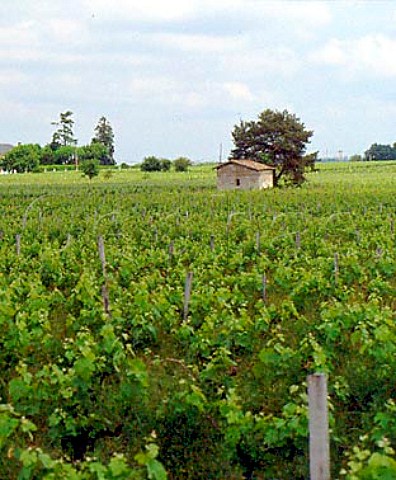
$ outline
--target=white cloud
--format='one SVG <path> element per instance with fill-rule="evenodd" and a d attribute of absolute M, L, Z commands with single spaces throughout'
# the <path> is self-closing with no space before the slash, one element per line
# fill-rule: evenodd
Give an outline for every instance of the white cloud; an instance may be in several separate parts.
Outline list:
<path fill-rule="evenodd" d="M 73 45 L 84 44 L 87 40 L 88 34 L 85 24 L 81 21 L 73 19 L 58 18 L 54 18 L 49 20 L 47 28 L 47 33 L 52 42 L 54 41 L 66 44 L 69 46 Z"/>
<path fill-rule="evenodd" d="M 14 48 L 27 46 L 31 46 L 37 45 L 38 39 L 37 30 L 35 29 L 35 25 L 33 21 L 26 21 L 16 24 L 0 28 L 0 47 L 3 49 L 10 46 Z"/>
<path fill-rule="evenodd" d="M 301 66 L 301 62 L 296 52 L 290 48 L 284 47 L 269 47 L 265 45 L 260 46 L 259 43 L 252 40 L 247 49 L 242 49 L 222 58 L 221 61 L 225 69 L 231 70 L 240 74 L 247 74 L 255 76 L 259 75 L 263 76 L 276 74 L 288 77 L 297 73 Z"/>
<path fill-rule="evenodd" d="M 247 85 L 243 83 L 239 82 L 228 82 L 224 84 L 225 91 L 234 99 L 244 101 L 250 101 L 254 100 L 254 96 Z"/>
<path fill-rule="evenodd" d="M 339 65 L 344 66 L 348 61 L 348 57 L 347 53 L 344 48 L 343 41 L 336 39 L 332 39 L 325 45 L 316 51 L 311 53 L 311 60 L 318 63 L 322 63 L 330 65 Z"/>
<path fill-rule="evenodd" d="M 273 18 L 281 19 L 285 22 L 292 21 L 296 21 L 300 24 L 307 24 L 313 27 L 319 28 L 330 23 L 333 17 L 328 2 L 310 1 L 270 1 L 262 0 L 260 1 L 256 1 L 256 9 L 262 11 L 262 13 Z"/>
<path fill-rule="evenodd" d="M 84 0 L 85 7 L 96 17 L 100 20 L 116 18 L 127 20 L 160 22 L 178 20 L 188 17 L 194 12 L 194 2 L 179 0 L 168 0 L 164 1 L 160 0 L 112 0 L 111 4 L 106 0 Z"/>
<path fill-rule="evenodd" d="M 195 34 L 171 33 L 173 34 L 151 34 L 146 36 L 146 41 L 150 43 L 151 42 L 162 46 L 174 48 L 183 51 L 187 51 L 205 53 L 215 53 L 227 51 L 233 51 L 241 47 L 244 41 L 239 37 L 222 36 L 199 34 L 201 35 Z"/>
<path fill-rule="evenodd" d="M 138 77 L 134 78 L 129 82 L 129 86 L 128 90 L 131 95 L 136 95 L 142 97 L 156 97 L 164 95 L 168 95 L 177 90 L 178 88 L 177 82 L 168 77 L 154 77 L 148 76 L 146 77 Z"/>
<path fill-rule="evenodd" d="M 185 20 L 200 16 L 219 15 L 219 21 L 225 13 L 248 15 L 254 18 L 260 17 L 276 19 L 286 22 L 290 21 L 319 28 L 329 23 L 332 19 L 331 10 L 327 2 L 318 1 L 264 0 L 152 0 L 112 0 L 111 4 L 106 0 L 83 0 L 83 5 L 90 14 L 101 20 L 121 19 L 134 21 L 159 22 L 168 22 Z"/>
<path fill-rule="evenodd" d="M 333 39 L 328 42 L 321 48 L 315 52 L 311 52 L 311 60 L 316 63 L 340 67 L 349 75 L 357 74 L 359 75 L 363 73 L 369 76 L 378 76 L 391 77 L 396 76 L 396 38 L 390 38 L 380 34 L 378 35 L 367 35 L 357 39 L 345 40 Z"/>
<path fill-rule="evenodd" d="M 27 77 L 27 76 L 18 71 L 14 69 L 7 69 L 5 70 L 1 70 L 0 75 L 0 84 L 3 88 L 6 87 L 10 87 L 15 88 L 15 86 L 20 85 L 26 81 Z"/>

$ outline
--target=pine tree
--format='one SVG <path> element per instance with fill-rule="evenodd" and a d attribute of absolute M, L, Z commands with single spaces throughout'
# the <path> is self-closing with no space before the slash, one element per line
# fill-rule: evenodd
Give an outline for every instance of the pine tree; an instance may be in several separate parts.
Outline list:
<path fill-rule="evenodd" d="M 75 139 L 73 129 L 74 125 L 74 121 L 72 117 L 73 113 L 74 112 L 68 111 L 61 113 L 59 121 L 53 122 L 50 124 L 57 126 L 58 128 L 54 133 L 52 137 L 51 146 L 52 149 L 55 150 L 63 146 L 73 146 L 77 144 L 77 140 Z"/>
<path fill-rule="evenodd" d="M 104 164 L 111 165 L 115 165 L 114 154 L 114 135 L 112 127 L 108 120 L 103 116 L 99 120 L 97 125 L 95 128 L 95 135 L 92 139 L 92 143 L 99 143 L 106 147 L 108 153 L 107 157 L 101 162 Z"/>
<path fill-rule="evenodd" d="M 314 167 L 317 153 L 306 154 L 306 148 L 314 132 L 305 129 L 305 125 L 294 115 L 285 110 L 281 112 L 267 109 L 258 115 L 257 121 L 241 121 L 239 125 L 235 125 L 232 135 L 235 147 L 230 154 L 232 159 L 249 159 L 268 164 L 275 167 L 275 184 L 278 185 L 281 178 L 286 178 L 286 182 L 299 185 L 305 181 L 304 173 Z"/>

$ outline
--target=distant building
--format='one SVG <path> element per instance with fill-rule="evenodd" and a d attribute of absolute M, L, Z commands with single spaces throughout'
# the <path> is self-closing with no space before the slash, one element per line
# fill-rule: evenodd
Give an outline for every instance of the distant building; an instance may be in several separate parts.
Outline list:
<path fill-rule="evenodd" d="M 13 145 L 9 144 L 0 143 L 0 156 L 2 156 L 4 155 L 14 147 Z"/>
<path fill-rule="evenodd" d="M 274 185 L 275 168 L 271 166 L 251 160 L 233 160 L 220 164 L 216 167 L 217 171 L 217 189 L 222 190 L 239 189 L 243 190 L 272 188 Z"/>

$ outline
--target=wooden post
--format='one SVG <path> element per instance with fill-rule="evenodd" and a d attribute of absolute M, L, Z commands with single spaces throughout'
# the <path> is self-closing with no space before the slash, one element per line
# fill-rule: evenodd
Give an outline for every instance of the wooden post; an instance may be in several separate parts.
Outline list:
<path fill-rule="evenodd" d="M 17 234 L 15 238 L 16 238 L 16 252 L 17 256 L 20 256 L 21 244 L 21 235 L 19 234 Z"/>
<path fill-rule="evenodd" d="M 189 310 L 189 303 L 191 295 L 192 282 L 193 276 L 193 271 L 192 273 L 191 271 L 187 273 L 185 281 L 184 298 L 184 304 L 183 319 L 186 320 L 188 316 Z"/>
<path fill-rule="evenodd" d="M 65 245 L 64 249 L 65 248 L 69 247 L 70 243 L 71 245 L 72 237 L 70 233 L 68 233 L 67 236 Z"/>
<path fill-rule="evenodd" d="M 106 314 L 110 317 L 111 315 L 110 308 L 110 304 L 109 293 L 107 285 L 108 281 L 107 279 L 106 264 L 105 253 L 104 240 L 102 236 L 98 236 L 98 247 L 99 255 L 102 266 L 102 271 L 104 279 L 103 280 L 102 289 L 101 294 L 102 292 L 103 307 Z"/>
<path fill-rule="evenodd" d="M 102 270 L 104 278 L 106 275 L 106 262 L 105 255 L 104 240 L 102 236 L 99 236 L 98 239 L 98 248 L 99 256 L 102 266 Z"/>
<path fill-rule="evenodd" d="M 210 248 L 212 252 L 214 249 L 215 244 L 214 242 L 215 238 L 213 234 L 210 237 Z"/>
<path fill-rule="evenodd" d="M 109 316 L 111 315 L 110 308 L 110 303 L 109 294 L 107 286 L 107 281 L 105 281 L 105 282 L 102 286 L 102 294 L 103 306 L 105 313 Z"/>
<path fill-rule="evenodd" d="M 296 234 L 295 241 L 296 249 L 300 249 L 301 245 L 301 235 L 299 231 Z"/>
<path fill-rule="evenodd" d="M 262 276 L 262 298 L 264 303 L 266 303 L 267 297 L 267 277 L 265 273 Z"/>
<path fill-rule="evenodd" d="M 168 248 L 169 255 L 169 259 L 171 263 L 172 262 L 174 253 L 174 243 L 175 242 L 171 241 Z"/>
<path fill-rule="evenodd" d="M 327 396 L 327 379 L 326 374 L 318 373 L 308 376 L 308 394 L 309 416 L 309 444 L 310 466 L 310 480 L 330 480 L 330 453 L 329 442 L 328 419 Z"/>
<path fill-rule="evenodd" d="M 338 281 L 339 269 L 339 257 L 338 253 L 335 253 L 334 256 L 334 277 L 335 283 L 337 286 Z"/>

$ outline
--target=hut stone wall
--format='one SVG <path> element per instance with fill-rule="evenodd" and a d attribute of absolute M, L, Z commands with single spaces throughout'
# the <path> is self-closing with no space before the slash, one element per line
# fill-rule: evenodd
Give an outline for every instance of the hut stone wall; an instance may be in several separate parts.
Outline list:
<path fill-rule="evenodd" d="M 219 190 L 236 189 L 240 189 L 244 190 L 270 188 L 273 187 L 273 170 L 267 170 L 257 171 L 235 164 L 228 164 L 218 170 L 217 175 L 217 186 Z"/>

